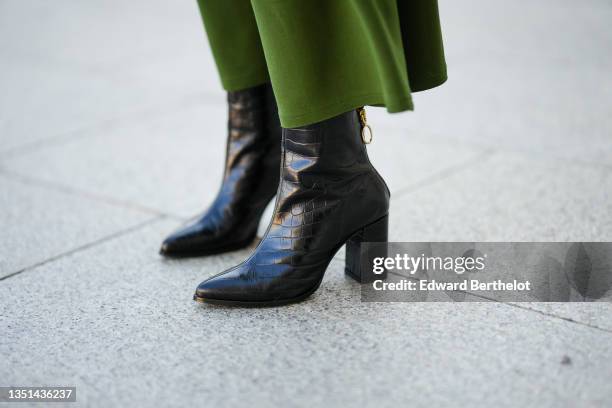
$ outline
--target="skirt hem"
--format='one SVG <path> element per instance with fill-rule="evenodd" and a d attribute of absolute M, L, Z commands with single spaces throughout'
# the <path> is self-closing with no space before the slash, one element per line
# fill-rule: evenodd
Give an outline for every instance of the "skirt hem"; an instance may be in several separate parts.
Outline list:
<path fill-rule="evenodd" d="M 382 106 L 386 107 L 389 113 L 394 113 L 414 109 L 414 105 L 410 96 L 403 95 L 395 97 L 378 93 L 373 94 L 357 95 L 345 99 L 339 102 L 321 107 L 296 115 L 285 115 L 280 111 L 280 119 L 282 127 L 287 128 L 293 128 L 313 124 L 333 117 L 357 108 L 363 106 Z"/>

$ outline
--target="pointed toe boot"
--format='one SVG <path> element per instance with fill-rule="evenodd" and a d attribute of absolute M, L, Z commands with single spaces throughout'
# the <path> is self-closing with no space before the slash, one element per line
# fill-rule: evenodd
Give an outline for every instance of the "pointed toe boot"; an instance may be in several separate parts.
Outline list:
<path fill-rule="evenodd" d="M 369 161 L 363 139 L 366 127 L 364 110 L 358 109 L 315 124 L 293 129 L 283 129 L 281 173 L 273 218 L 262 240 L 249 258 L 242 263 L 203 282 L 197 288 L 194 299 L 201 302 L 255 306 L 277 305 L 295 302 L 306 298 L 318 288 L 330 261 L 343 244 L 347 243 L 346 272 L 353 278 L 361 280 L 358 261 L 360 242 L 387 242 L 389 191 L 385 183 Z"/>
<path fill-rule="evenodd" d="M 260 219 L 267 205 L 274 196 L 278 187 L 279 175 L 281 136 L 281 129 L 274 97 L 270 85 L 262 85 L 249 89 L 228 93 L 228 135 L 224 174 L 220 190 L 208 210 L 199 217 L 165 239 L 160 250 L 161 255 L 172 257 L 181 257 L 211 255 L 239 249 L 250 245 L 255 238 Z"/>

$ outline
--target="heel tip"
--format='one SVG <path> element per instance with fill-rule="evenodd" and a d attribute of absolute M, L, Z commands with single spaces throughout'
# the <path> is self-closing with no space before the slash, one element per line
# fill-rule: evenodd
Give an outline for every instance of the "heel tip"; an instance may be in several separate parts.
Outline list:
<path fill-rule="evenodd" d="M 377 280 L 387 280 L 387 273 L 386 271 L 381 274 L 369 274 L 363 275 L 354 273 L 352 269 L 348 267 L 345 267 L 344 273 L 349 277 L 362 284 L 371 283 Z"/>

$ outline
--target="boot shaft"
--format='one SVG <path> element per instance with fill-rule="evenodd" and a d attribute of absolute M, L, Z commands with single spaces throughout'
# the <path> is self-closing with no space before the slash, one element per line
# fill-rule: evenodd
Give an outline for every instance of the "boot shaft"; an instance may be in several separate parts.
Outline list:
<path fill-rule="evenodd" d="M 287 163 L 297 160 L 301 157 L 305 159 L 312 159 L 312 164 L 309 168 L 310 171 L 330 172 L 335 173 L 345 170 L 355 171 L 355 168 L 364 167 L 368 169 L 371 165 L 368 159 L 366 148 L 360 137 L 361 125 L 356 111 L 350 111 L 329 119 L 313 124 L 297 128 L 283 129 L 283 153 Z"/>
<path fill-rule="evenodd" d="M 363 195 L 367 195 L 376 202 L 377 206 L 388 212 L 390 194 L 387 185 L 371 163 L 368 156 L 366 147 L 361 137 L 362 124 L 356 111 L 350 111 L 327 120 L 299 128 L 283 129 L 283 156 L 281 174 L 281 179 L 296 188 L 301 187 L 313 187 L 325 190 L 333 196 L 341 196 L 347 189 L 359 185 Z"/>
<path fill-rule="evenodd" d="M 280 162 L 280 152 L 281 130 L 278 110 L 272 89 L 269 83 L 238 91 L 231 91 L 227 93 L 228 111 L 228 133 L 225 176 L 251 153 L 255 153 L 259 160 L 262 160 L 266 167 L 276 168 Z"/>

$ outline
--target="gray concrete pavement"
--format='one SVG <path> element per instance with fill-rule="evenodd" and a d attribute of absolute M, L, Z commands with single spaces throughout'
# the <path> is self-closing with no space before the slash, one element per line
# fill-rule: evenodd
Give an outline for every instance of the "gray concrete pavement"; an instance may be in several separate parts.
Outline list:
<path fill-rule="evenodd" d="M 612 402 L 612 308 L 609 304 L 465 303 L 372 304 L 359 302 L 359 286 L 342 275 L 342 252 L 332 263 L 320 290 L 309 301 L 288 307 L 257 310 L 205 307 L 189 300 L 199 281 L 244 259 L 249 250 L 203 259 L 167 262 L 156 255 L 161 238 L 188 217 L 203 209 L 216 192 L 224 150 L 224 102 L 194 2 L 171 4 L 161 1 L 57 2 L 0 0 L 0 229 L 0 385 L 77 385 L 78 406 L 235 406 L 250 405 L 329 406 L 609 406 Z M 417 112 L 389 115 L 377 108 L 367 114 L 376 134 L 370 153 L 393 192 L 391 240 L 612 241 L 612 100 L 611 5 L 606 0 L 521 2 L 440 0 L 451 80 L 441 88 L 415 96 Z"/>

